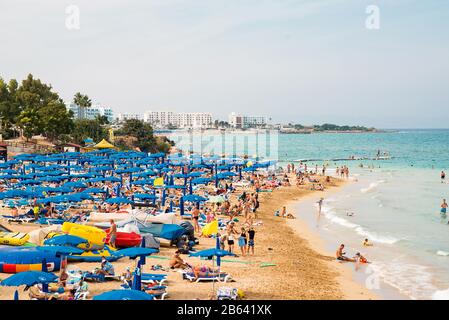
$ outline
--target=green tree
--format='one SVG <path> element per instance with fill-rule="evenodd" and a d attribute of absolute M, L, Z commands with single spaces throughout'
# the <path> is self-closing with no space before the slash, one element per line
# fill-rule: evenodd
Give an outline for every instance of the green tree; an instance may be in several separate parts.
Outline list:
<path fill-rule="evenodd" d="M 13 79 L 7 83 L 2 79 L 0 77 L 0 126 L 2 130 L 3 137 L 7 139 L 12 137 L 15 133 L 16 125 L 17 118 L 21 111 L 20 106 L 16 100 L 16 93 L 18 86 L 17 81 Z"/>
<path fill-rule="evenodd" d="M 15 100 L 18 104 L 20 112 L 16 118 L 16 123 L 23 131 L 23 135 L 28 139 L 35 134 L 42 134 L 52 139 L 56 139 L 59 134 L 69 133 L 72 126 L 72 120 L 73 114 L 67 110 L 62 100 L 57 93 L 53 91 L 51 86 L 43 83 L 29 74 L 27 79 L 23 80 L 21 84 L 15 92 Z"/>
<path fill-rule="evenodd" d="M 108 138 L 108 133 L 107 128 L 103 127 L 97 119 L 78 119 L 74 121 L 73 128 L 71 132 L 71 136 L 74 142 L 78 144 L 82 144 L 86 138 L 91 138 L 97 142 Z"/>
<path fill-rule="evenodd" d="M 97 120 L 100 125 L 105 125 L 110 124 L 108 117 L 104 115 L 97 115 L 95 118 L 96 122 Z"/>
<path fill-rule="evenodd" d="M 117 135 L 136 137 L 136 141 L 133 147 L 138 147 L 141 151 L 146 152 L 168 152 L 171 145 L 167 142 L 161 139 L 157 139 L 153 134 L 153 129 L 151 125 L 140 120 L 134 119 L 130 119 L 125 121 L 121 129 L 117 131 Z"/>
<path fill-rule="evenodd" d="M 79 92 L 78 92 L 74 95 L 73 102 L 73 103 L 79 106 L 80 108 L 80 114 L 79 118 L 84 119 L 85 117 L 85 109 L 91 107 L 92 103 L 90 99 L 87 95 L 84 95 Z"/>

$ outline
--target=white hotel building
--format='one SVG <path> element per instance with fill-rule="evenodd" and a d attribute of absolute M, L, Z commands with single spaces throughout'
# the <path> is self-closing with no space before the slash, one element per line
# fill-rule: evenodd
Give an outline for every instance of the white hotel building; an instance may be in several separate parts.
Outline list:
<path fill-rule="evenodd" d="M 171 125 L 178 128 L 190 128 L 194 129 L 201 128 L 209 128 L 213 126 L 212 115 L 211 113 L 182 113 L 167 111 L 148 111 L 144 113 L 143 120 L 149 123 L 153 126 L 157 128 L 166 128 Z"/>
<path fill-rule="evenodd" d="M 142 114 L 126 113 L 119 113 L 117 116 L 117 120 L 120 122 L 133 119 L 138 120 L 144 120 L 144 118 Z"/>
<path fill-rule="evenodd" d="M 234 112 L 232 112 L 229 116 L 229 123 L 231 127 L 243 129 L 250 128 L 262 128 L 266 126 L 268 122 L 267 117 L 263 116 L 255 116 L 241 115 Z"/>
<path fill-rule="evenodd" d="M 103 106 L 99 104 L 95 104 L 90 107 L 86 108 L 82 108 L 77 105 L 73 103 L 66 103 L 66 107 L 67 109 L 72 111 L 75 119 L 89 119 L 93 120 L 94 119 L 98 116 L 103 116 L 107 117 L 108 121 L 111 122 L 114 120 L 114 113 L 112 109 L 108 107 Z"/>

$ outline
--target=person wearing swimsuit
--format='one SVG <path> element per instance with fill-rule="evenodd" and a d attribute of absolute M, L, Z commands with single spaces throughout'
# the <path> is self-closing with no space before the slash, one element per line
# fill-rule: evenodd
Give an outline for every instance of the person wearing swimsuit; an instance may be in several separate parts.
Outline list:
<path fill-rule="evenodd" d="M 445 217 L 446 216 L 446 212 L 448 207 L 448 205 L 445 198 L 444 200 L 443 198 L 443 201 L 441 205 L 441 209 L 440 212 L 441 216 Z"/>

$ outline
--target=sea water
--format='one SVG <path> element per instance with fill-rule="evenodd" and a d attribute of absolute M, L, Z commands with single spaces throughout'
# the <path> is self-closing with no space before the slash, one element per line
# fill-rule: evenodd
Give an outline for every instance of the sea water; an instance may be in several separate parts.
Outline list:
<path fill-rule="evenodd" d="M 439 215 L 440 205 L 443 198 L 449 198 L 449 184 L 440 182 L 440 171 L 449 169 L 449 130 L 402 130 L 388 133 L 356 134 L 325 134 L 302 136 L 288 136 L 280 138 L 280 161 L 288 161 L 300 158 L 315 158 L 328 159 L 355 156 L 375 157 L 377 150 L 388 151 L 393 158 L 386 161 L 356 161 L 328 163 L 332 166 L 348 165 L 355 181 L 347 185 L 339 192 L 324 201 L 320 218 L 314 217 L 316 226 L 336 248 L 337 242 L 345 244 L 348 257 L 359 251 L 372 262 L 366 273 L 368 278 L 378 277 L 380 283 L 376 289 L 382 297 L 383 288 L 394 287 L 402 296 L 414 299 L 449 299 L 449 230 L 448 219 Z M 362 242 L 367 237 L 375 246 L 363 247 Z"/>
<path fill-rule="evenodd" d="M 318 218 L 313 213 L 304 218 L 327 239 L 327 243 L 335 250 L 337 244 L 344 243 L 349 257 L 359 251 L 372 262 L 366 270 L 366 278 L 375 278 L 379 281 L 378 288 L 374 288 L 382 297 L 383 288 L 393 288 L 403 297 L 414 299 L 449 299 L 449 226 L 446 218 L 439 216 L 440 204 L 443 198 L 449 198 L 449 184 L 440 182 L 440 171 L 445 170 L 449 175 L 449 130 L 396 130 L 382 133 L 300 134 L 278 135 L 277 140 L 277 155 L 280 165 L 300 159 L 325 159 L 348 158 L 352 156 L 374 158 L 379 150 L 389 152 L 392 159 L 383 161 L 367 160 L 360 161 L 324 162 L 331 168 L 343 165 L 349 166 L 354 181 L 324 201 L 322 213 Z M 367 237 L 375 246 L 363 247 L 362 242 Z M 309 168 L 323 165 L 323 161 L 309 162 Z M 227 141 L 233 141 L 229 136 Z"/>

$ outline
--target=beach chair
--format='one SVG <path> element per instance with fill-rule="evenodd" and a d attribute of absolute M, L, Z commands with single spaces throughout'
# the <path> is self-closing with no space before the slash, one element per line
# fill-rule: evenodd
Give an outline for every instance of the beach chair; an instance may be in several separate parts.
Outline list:
<path fill-rule="evenodd" d="M 141 282 L 144 283 L 156 283 L 160 285 L 161 285 L 167 281 L 167 274 L 158 274 L 142 273 L 141 276 Z"/>
<path fill-rule="evenodd" d="M 97 274 L 93 272 L 85 272 L 83 273 L 83 277 L 86 281 L 103 282 L 104 282 L 112 280 L 116 280 L 120 281 L 120 276 L 118 275 L 111 275 Z"/>
<path fill-rule="evenodd" d="M 84 291 L 82 287 L 78 287 L 78 288 L 75 293 L 74 298 L 74 300 L 87 300 L 89 293 L 89 291 L 85 290 Z"/>
<path fill-rule="evenodd" d="M 144 291 L 153 290 L 157 290 L 162 292 L 156 293 L 151 293 L 155 298 L 155 300 L 164 300 L 167 295 L 168 295 L 167 288 L 166 286 L 159 285 L 156 285 L 152 286 L 144 286 L 143 289 Z M 127 282 L 125 280 L 125 283 L 121 285 L 121 288 L 126 289 L 131 289 L 131 288 Z"/>
<path fill-rule="evenodd" d="M 7 220 L 8 223 L 12 223 L 11 222 L 22 224 L 20 223 L 29 223 L 34 221 L 35 219 L 34 217 L 30 217 L 26 215 L 13 216 L 7 215 L 3 215 L 2 217 Z"/>
<path fill-rule="evenodd" d="M 195 279 L 195 276 L 193 272 L 184 272 L 183 274 L 182 272 L 183 279 L 188 280 L 192 282 L 208 281 L 227 282 L 232 281 L 232 279 L 230 275 L 225 273 L 220 273 L 219 275 L 207 276 L 198 277 L 198 279 Z"/>
<path fill-rule="evenodd" d="M 222 287 L 217 290 L 217 300 L 237 300 L 238 298 L 238 289 L 234 288 Z"/>

